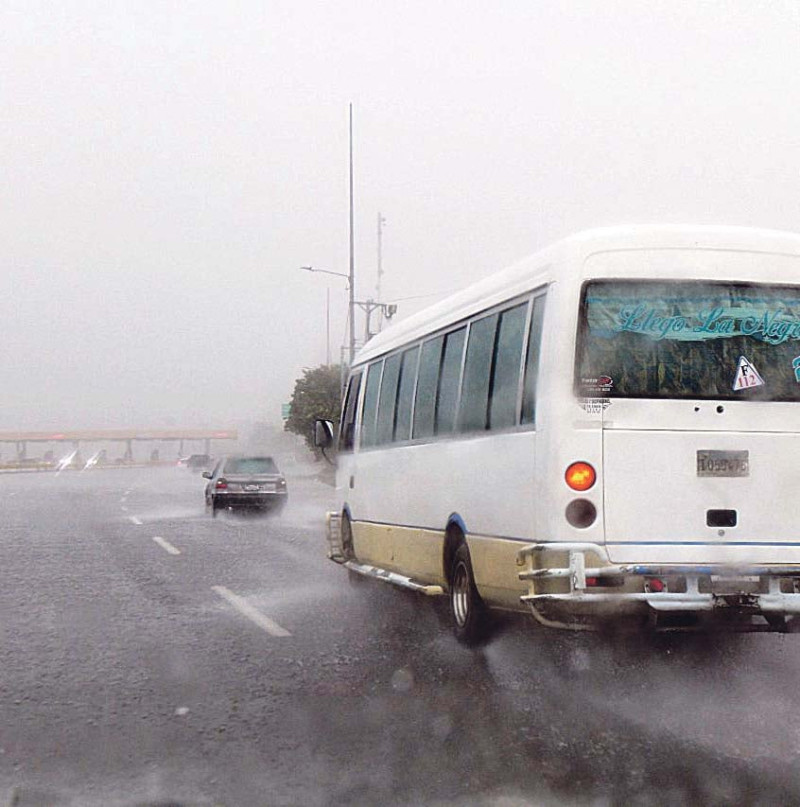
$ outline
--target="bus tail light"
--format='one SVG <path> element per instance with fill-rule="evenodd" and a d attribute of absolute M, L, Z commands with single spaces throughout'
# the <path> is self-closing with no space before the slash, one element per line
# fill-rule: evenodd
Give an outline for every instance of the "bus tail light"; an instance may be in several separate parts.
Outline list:
<path fill-rule="evenodd" d="M 667 582 L 659 578 L 645 578 L 645 589 L 647 593 L 661 593 L 667 591 Z"/>
<path fill-rule="evenodd" d="M 596 521 L 597 515 L 597 511 L 595 506 L 591 501 L 584 499 L 575 499 L 568 504 L 565 512 L 565 516 L 569 524 L 574 527 L 580 529 L 585 529 L 591 526 Z"/>
<path fill-rule="evenodd" d="M 596 480 L 596 472 L 592 465 L 586 462 L 579 461 L 571 464 L 567 469 L 565 473 L 565 480 L 568 486 L 573 490 L 579 492 L 583 492 L 589 490 L 594 484 Z"/>

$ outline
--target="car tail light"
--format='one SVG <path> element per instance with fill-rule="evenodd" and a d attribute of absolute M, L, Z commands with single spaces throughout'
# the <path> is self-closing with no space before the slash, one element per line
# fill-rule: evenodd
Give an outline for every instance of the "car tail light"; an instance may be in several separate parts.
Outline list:
<path fill-rule="evenodd" d="M 594 484 L 596 480 L 596 472 L 591 464 L 580 461 L 571 464 L 567 469 L 565 473 L 565 480 L 567 484 L 572 490 L 580 492 L 589 490 Z"/>
<path fill-rule="evenodd" d="M 286 487 L 286 482 L 285 478 L 279 478 L 277 482 L 278 487 Z"/>
<path fill-rule="evenodd" d="M 224 479 L 219 479 L 216 483 L 215 487 L 219 490 L 223 489 L 227 489 L 228 485 L 227 481 Z"/>

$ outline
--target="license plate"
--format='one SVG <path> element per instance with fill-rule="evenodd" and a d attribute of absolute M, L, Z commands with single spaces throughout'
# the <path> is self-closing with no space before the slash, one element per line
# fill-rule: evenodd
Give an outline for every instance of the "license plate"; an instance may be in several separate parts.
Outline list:
<path fill-rule="evenodd" d="M 749 477 L 749 451 L 697 450 L 697 477 Z"/>
<path fill-rule="evenodd" d="M 260 486 L 256 484 L 246 484 L 244 487 L 245 491 L 256 491 L 260 490 Z"/>

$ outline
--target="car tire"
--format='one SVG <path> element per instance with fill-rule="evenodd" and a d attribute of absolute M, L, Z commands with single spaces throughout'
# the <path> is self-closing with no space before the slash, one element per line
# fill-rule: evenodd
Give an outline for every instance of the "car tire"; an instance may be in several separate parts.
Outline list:
<path fill-rule="evenodd" d="M 454 634 L 459 642 L 468 646 L 477 646 L 487 639 L 489 631 L 488 612 L 476 588 L 469 550 L 463 541 L 458 547 L 454 555 L 449 578 L 450 605 Z"/>

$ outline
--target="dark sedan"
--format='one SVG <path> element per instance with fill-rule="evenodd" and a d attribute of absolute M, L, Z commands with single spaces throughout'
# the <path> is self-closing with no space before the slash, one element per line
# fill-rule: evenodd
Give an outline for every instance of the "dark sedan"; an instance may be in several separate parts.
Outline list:
<path fill-rule="evenodd" d="M 205 503 L 215 518 L 219 509 L 240 509 L 259 510 L 267 512 L 280 512 L 285 505 L 288 496 L 286 480 L 271 457 L 265 456 L 229 456 L 221 459 L 216 465 L 213 471 L 204 472 L 203 477 L 209 480 L 205 490 Z"/>

